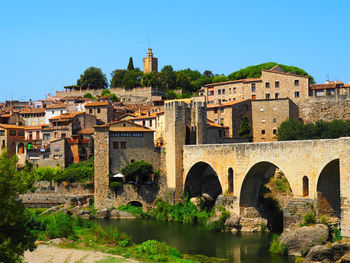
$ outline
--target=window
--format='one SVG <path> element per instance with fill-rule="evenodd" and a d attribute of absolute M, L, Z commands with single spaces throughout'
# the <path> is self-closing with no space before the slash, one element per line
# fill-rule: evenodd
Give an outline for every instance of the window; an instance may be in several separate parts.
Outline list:
<path fill-rule="evenodd" d="M 273 129 L 273 134 L 276 135 L 277 134 L 277 130 L 275 129 Z"/>
<path fill-rule="evenodd" d="M 126 149 L 126 142 L 120 142 L 121 149 Z"/>
<path fill-rule="evenodd" d="M 295 94 L 295 98 L 299 98 L 299 92 L 297 92 L 299 91 L 295 92 L 294 96 Z"/>
<path fill-rule="evenodd" d="M 129 162 L 134 163 L 135 161 L 135 159 L 131 159 L 131 161 Z"/>
<path fill-rule="evenodd" d="M 303 182 L 303 195 L 304 197 L 309 195 L 309 180 L 307 176 L 304 176 L 302 180 Z"/>
<path fill-rule="evenodd" d="M 5 136 L 5 130 L 0 130 L 0 136 Z"/>
<path fill-rule="evenodd" d="M 220 125 L 223 125 L 224 124 L 224 120 L 225 119 L 221 118 L 220 123 Z"/>
<path fill-rule="evenodd" d="M 277 119 L 275 118 L 273 118 L 273 123 L 276 123 L 277 121 Z"/>
<path fill-rule="evenodd" d="M 215 115 L 217 112 L 217 107 L 214 111 Z"/>
<path fill-rule="evenodd" d="M 24 136 L 24 131 L 23 130 L 19 130 L 18 132 L 18 136 Z"/>
<path fill-rule="evenodd" d="M 261 130 L 261 134 L 264 135 L 265 134 L 265 130 Z"/>
<path fill-rule="evenodd" d="M 101 109 L 99 107 L 97 110 L 97 113 L 101 113 Z"/>
<path fill-rule="evenodd" d="M 6 145 L 6 143 L 4 139 L 2 142 L 2 147 L 5 147 Z"/>
<path fill-rule="evenodd" d="M 142 126 L 145 126 L 146 122 L 145 124 L 145 120 L 142 121 Z"/>
<path fill-rule="evenodd" d="M 229 88 L 229 92 L 231 95 L 231 88 Z"/>
<path fill-rule="evenodd" d="M 62 133 L 61 136 L 62 138 L 66 138 L 66 134 L 64 133 Z"/>
<path fill-rule="evenodd" d="M 152 125 L 152 119 L 150 119 L 149 122 L 150 128 Z"/>
<path fill-rule="evenodd" d="M 251 91 L 254 92 L 256 91 L 256 85 L 257 84 L 253 83 L 251 85 Z"/>
<path fill-rule="evenodd" d="M 50 140 L 50 134 L 46 133 L 47 134 L 43 134 L 43 140 Z"/>
<path fill-rule="evenodd" d="M 63 114 L 63 111 L 61 109 L 60 113 Z"/>
<path fill-rule="evenodd" d="M 236 88 L 234 86 L 233 91 L 233 93 L 236 93 Z"/>
<path fill-rule="evenodd" d="M 279 99 L 279 93 L 275 93 L 275 99 Z"/>
<path fill-rule="evenodd" d="M 260 109 L 260 112 L 263 112 L 264 110 L 264 108 L 262 106 Z"/>
<path fill-rule="evenodd" d="M 54 160 L 56 160 L 60 159 L 60 155 L 54 155 Z"/>
<path fill-rule="evenodd" d="M 215 124 L 218 124 L 218 120 L 216 119 L 214 119 Z"/>
<path fill-rule="evenodd" d="M 254 95 L 256 94 L 252 95 L 252 100 L 256 100 L 256 95 Z"/>
<path fill-rule="evenodd" d="M 89 113 L 92 114 L 93 112 L 93 110 L 91 109 L 89 109 Z"/>
<path fill-rule="evenodd" d="M 224 108 L 221 108 L 221 112 L 224 112 Z"/>
<path fill-rule="evenodd" d="M 264 118 L 260 120 L 262 121 L 260 122 L 265 123 L 265 119 Z"/>
<path fill-rule="evenodd" d="M 266 99 L 270 99 L 270 94 L 268 93 L 265 95 Z"/>
<path fill-rule="evenodd" d="M 16 136 L 16 131 L 14 130 L 10 130 L 9 133 L 10 136 Z"/>
<path fill-rule="evenodd" d="M 118 149 L 118 142 L 113 142 L 113 149 Z"/>
<path fill-rule="evenodd" d="M 222 94 L 225 94 L 225 89 L 222 89 Z"/>
<path fill-rule="evenodd" d="M 299 80 L 295 80 L 294 82 L 294 86 L 299 86 Z"/>
<path fill-rule="evenodd" d="M 276 81 L 275 84 L 275 88 L 279 88 L 280 86 L 280 85 L 279 81 Z"/>
<path fill-rule="evenodd" d="M 52 111 L 52 114 L 54 114 L 54 111 Z"/>
<path fill-rule="evenodd" d="M 265 83 L 265 88 L 270 88 L 270 83 L 268 82 Z"/>
<path fill-rule="evenodd" d="M 221 95 L 221 89 L 218 90 L 218 95 Z"/>

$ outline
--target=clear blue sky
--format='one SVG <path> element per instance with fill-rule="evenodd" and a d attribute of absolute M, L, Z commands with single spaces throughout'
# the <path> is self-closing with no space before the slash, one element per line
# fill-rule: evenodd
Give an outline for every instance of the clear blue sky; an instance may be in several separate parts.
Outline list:
<path fill-rule="evenodd" d="M 195 0 L 160 1 L 74 0 L 22 0 L 5 0 L 0 2 L 0 101 L 11 99 L 43 99 L 45 93 L 53 93 L 57 90 L 63 90 L 63 86 L 74 84 L 84 70 L 90 66 L 100 67 L 109 79 L 113 69 L 127 68 L 129 56 L 133 57 L 135 66 L 142 67 L 142 60 L 150 44 L 159 60 L 159 68 L 171 64 L 175 70 L 187 68 L 196 69 L 202 72 L 207 69 L 217 73 L 228 74 L 243 67 L 270 61 L 301 67 L 314 76 L 316 82 L 323 83 L 329 74 L 330 80 L 350 81 L 350 21 L 347 14 L 350 9 L 350 1 L 302 0 L 286 1 L 282 0 L 218 1 Z"/>

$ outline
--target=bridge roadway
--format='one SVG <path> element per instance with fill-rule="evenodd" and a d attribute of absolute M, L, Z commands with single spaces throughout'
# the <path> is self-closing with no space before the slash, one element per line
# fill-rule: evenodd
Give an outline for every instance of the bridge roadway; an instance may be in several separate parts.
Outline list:
<path fill-rule="evenodd" d="M 177 167 L 183 171 L 182 177 L 176 176 L 176 185 L 177 189 L 181 184 L 183 190 L 187 178 L 194 172 L 209 166 L 215 171 L 224 194 L 230 191 L 238 199 L 234 208 L 236 213 L 240 214 L 240 206 L 254 206 L 259 192 L 262 173 L 272 167 L 278 167 L 285 175 L 290 185 L 294 197 L 300 198 L 317 199 L 318 192 L 322 190 L 329 199 L 330 204 L 337 202 L 341 221 L 342 236 L 350 237 L 350 156 L 350 137 L 336 139 L 292 141 L 259 143 L 218 144 L 184 145 L 183 150 L 183 167 Z M 229 179 L 229 173 L 233 174 L 233 181 Z"/>

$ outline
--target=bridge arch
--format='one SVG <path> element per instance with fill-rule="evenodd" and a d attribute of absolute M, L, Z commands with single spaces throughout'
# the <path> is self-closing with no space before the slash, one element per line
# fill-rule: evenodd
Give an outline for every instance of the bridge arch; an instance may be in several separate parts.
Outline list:
<path fill-rule="evenodd" d="M 207 194 L 215 201 L 220 194 L 222 194 L 222 189 L 220 181 L 218 176 L 216 172 L 211 165 L 206 162 L 199 161 L 192 166 L 189 170 L 186 176 L 184 187 L 184 191 L 186 195 L 190 198 L 200 196 Z"/>
<path fill-rule="evenodd" d="M 239 202 L 241 216 L 246 217 L 259 217 L 267 219 L 268 224 L 268 228 L 275 232 L 283 232 L 283 214 L 282 209 L 285 204 L 276 201 L 276 197 L 272 198 L 269 195 L 270 189 L 264 185 L 275 175 L 277 170 L 281 171 L 278 180 L 281 184 L 281 187 L 285 187 L 287 192 L 292 191 L 287 197 L 291 198 L 293 193 L 287 177 L 277 165 L 267 161 L 263 161 L 254 164 L 248 171 L 245 176 L 241 186 Z M 274 183 L 278 182 L 275 179 Z"/>
<path fill-rule="evenodd" d="M 340 170 L 339 159 L 335 159 L 328 162 L 322 169 L 318 177 L 316 189 L 317 197 L 318 210 L 319 216 L 323 216 L 340 218 L 341 209 L 340 190 Z"/>

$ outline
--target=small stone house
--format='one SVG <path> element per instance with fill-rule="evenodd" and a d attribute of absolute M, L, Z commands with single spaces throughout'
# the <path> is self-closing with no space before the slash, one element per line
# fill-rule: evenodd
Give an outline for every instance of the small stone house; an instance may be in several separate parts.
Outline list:
<path fill-rule="evenodd" d="M 115 120 L 115 111 L 113 105 L 107 101 L 101 101 L 97 102 L 92 102 L 85 104 L 86 113 L 95 116 L 99 123 L 97 124 L 105 124 L 116 121 Z"/>

